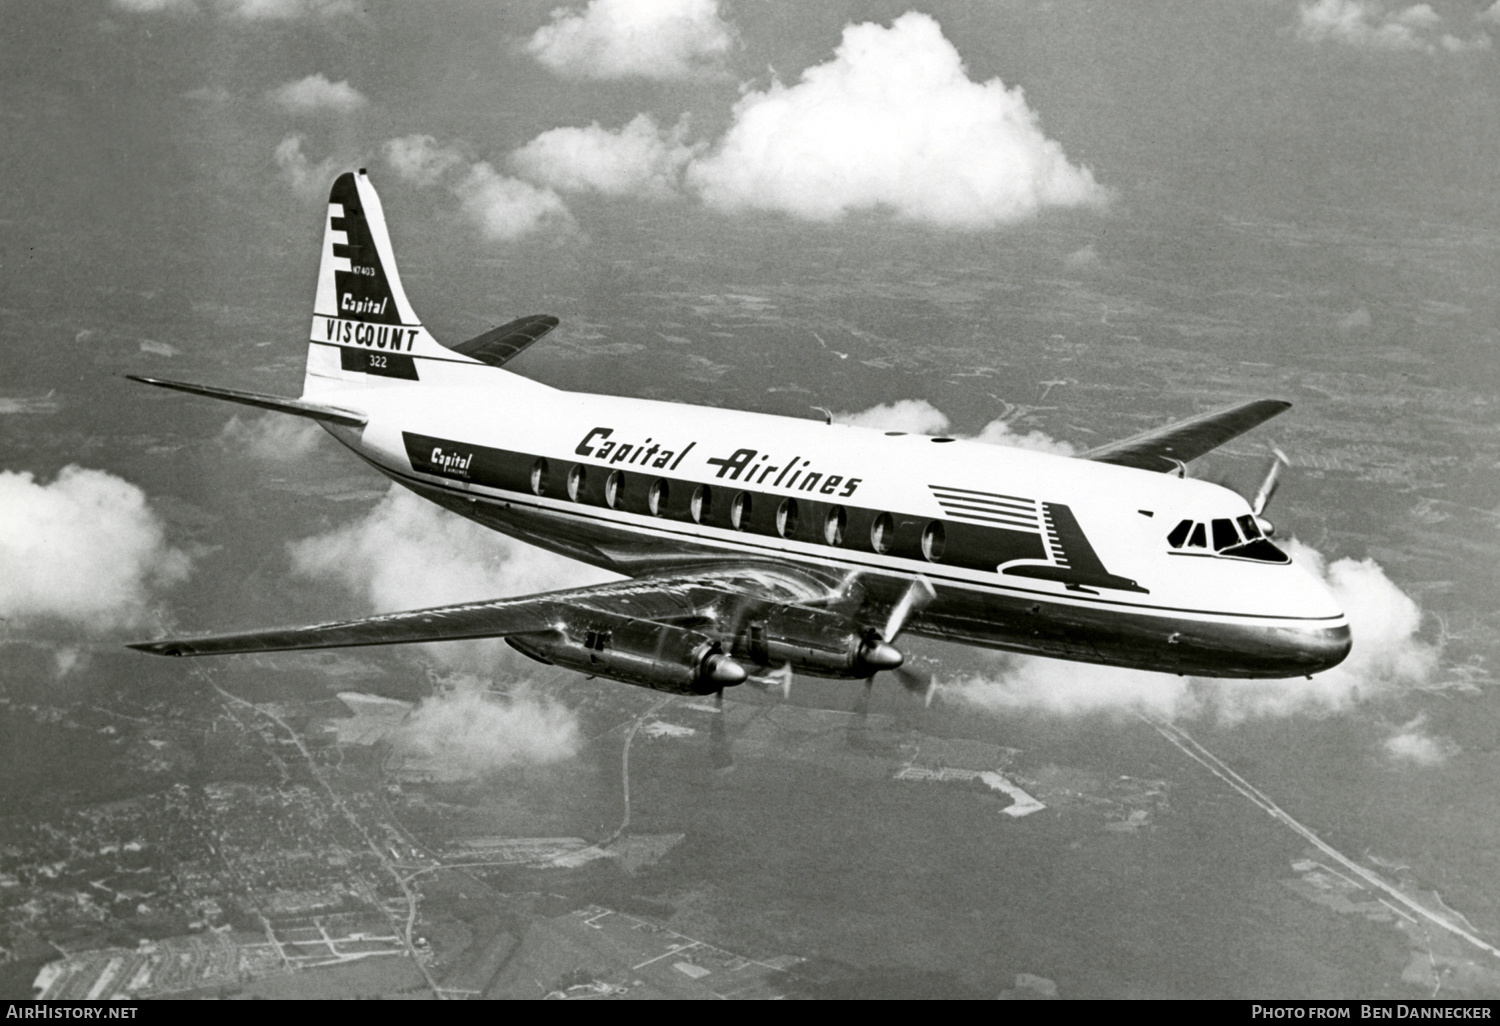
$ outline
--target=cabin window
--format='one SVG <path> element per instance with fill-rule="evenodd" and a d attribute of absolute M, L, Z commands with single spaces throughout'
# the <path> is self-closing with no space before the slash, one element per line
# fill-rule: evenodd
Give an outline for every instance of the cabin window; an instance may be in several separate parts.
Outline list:
<path fill-rule="evenodd" d="M 924 529 L 921 540 L 922 552 L 929 561 L 935 562 L 941 559 L 946 545 L 946 534 L 944 526 L 941 521 L 932 521 Z"/>
<path fill-rule="evenodd" d="M 545 489 L 549 470 L 548 461 L 544 458 L 538 458 L 534 463 L 530 475 L 530 487 L 534 494 L 541 496 Z"/>
<path fill-rule="evenodd" d="M 1203 548 L 1207 547 L 1205 526 L 1200 523 L 1194 525 L 1190 539 L 1188 543 L 1189 547 Z"/>
<path fill-rule="evenodd" d="M 692 519 L 697 523 L 702 523 L 704 518 L 711 513 L 712 489 L 707 485 L 700 484 L 695 489 L 691 498 L 690 509 Z"/>
<path fill-rule="evenodd" d="M 895 524 L 891 514 L 883 512 L 876 518 L 871 527 L 870 538 L 872 547 L 878 554 L 886 554 L 890 552 L 893 543 L 895 532 Z"/>
<path fill-rule="evenodd" d="M 567 495 L 573 501 L 579 501 L 586 482 L 586 468 L 582 465 L 575 465 L 569 472 L 567 480 Z"/>
<path fill-rule="evenodd" d="M 1244 536 L 1247 541 L 1252 541 L 1263 536 L 1253 515 L 1246 514 L 1238 517 L 1237 521 Z"/>
<path fill-rule="evenodd" d="M 606 478 L 605 491 L 605 500 L 608 507 L 612 509 L 619 509 L 624 482 L 623 471 L 615 470 Z"/>
<path fill-rule="evenodd" d="M 1181 548 L 1186 541 L 1189 533 L 1193 526 L 1192 520 L 1183 520 L 1171 531 L 1167 537 L 1169 545 L 1174 548 Z"/>
<path fill-rule="evenodd" d="M 798 522 L 798 505 L 795 499 L 789 498 L 783 500 L 778 508 L 776 516 L 776 526 L 778 534 L 784 538 L 795 534 Z"/>
<path fill-rule="evenodd" d="M 824 538 L 828 545 L 839 546 L 843 544 L 847 523 L 847 513 L 843 506 L 836 506 L 827 512 L 824 523 Z"/>
<path fill-rule="evenodd" d="M 750 493 L 740 492 L 735 497 L 731 505 L 730 516 L 731 525 L 737 530 L 745 530 L 751 513 L 752 502 Z"/>
<path fill-rule="evenodd" d="M 1240 539 L 1231 520 L 1227 519 L 1213 519 L 1212 524 L 1213 542 L 1216 552 L 1239 544 Z"/>
<path fill-rule="evenodd" d="M 669 498 L 669 482 L 663 479 L 658 479 L 652 483 L 648 493 L 648 508 L 653 515 L 664 516 Z"/>

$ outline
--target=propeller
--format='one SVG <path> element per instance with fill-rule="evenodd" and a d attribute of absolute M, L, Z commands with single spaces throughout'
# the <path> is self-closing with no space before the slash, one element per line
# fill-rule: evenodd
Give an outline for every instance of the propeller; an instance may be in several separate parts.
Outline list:
<path fill-rule="evenodd" d="M 923 576 L 917 576 L 911 583 L 893 608 L 881 633 L 882 640 L 888 644 L 892 643 L 904 628 L 912 613 L 919 611 L 932 601 L 936 594 L 931 584 Z"/>
<path fill-rule="evenodd" d="M 1273 446 L 1271 460 L 1260 485 L 1251 501 L 1252 512 L 1262 533 L 1268 537 L 1274 536 L 1274 525 L 1263 517 L 1263 512 L 1279 487 L 1282 469 L 1290 465 L 1289 459 L 1283 451 Z"/>
<path fill-rule="evenodd" d="M 712 764 L 715 770 L 723 771 L 733 767 L 733 757 L 725 720 L 724 703 L 724 694 L 722 689 L 715 692 L 715 713 L 710 725 L 710 744 Z"/>
<path fill-rule="evenodd" d="M 930 706 L 934 691 L 930 676 L 919 673 L 904 665 L 906 657 L 892 644 L 904 629 L 911 616 L 927 606 L 937 596 L 934 588 L 926 578 L 918 576 L 911 583 L 892 609 L 878 638 L 873 638 L 862 657 L 874 670 L 866 682 L 866 708 L 875 673 L 890 670 L 908 692 L 923 695 L 925 705 Z"/>

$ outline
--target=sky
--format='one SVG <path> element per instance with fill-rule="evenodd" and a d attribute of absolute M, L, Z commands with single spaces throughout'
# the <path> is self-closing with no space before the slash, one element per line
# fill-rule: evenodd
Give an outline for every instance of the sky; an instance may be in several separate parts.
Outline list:
<path fill-rule="evenodd" d="M 1500 386 L 1500 1 L 1230 0 L 765 3 L 748 0 L 599 0 L 535 3 L 318 0 L 0 0 L 0 346 L 0 615 L 7 645 L 39 652 L 56 682 L 135 673 L 107 654 L 139 634 L 313 620 L 602 580 L 600 574 L 493 536 L 381 484 L 311 425 L 151 393 L 118 378 L 136 372 L 293 395 L 300 379 L 326 192 L 337 172 L 366 166 L 381 194 L 409 297 L 437 337 L 454 343 L 523 313 L 555 313 L 563 325 L 516 365 L 550 385 L 807 416 L 815 404 L 850 420 L 1071 453 L 1219 403 L 1268 395 L 1294 399 L 1293 411 L 1202 468 L 1242 487 L 1263 470 L 1267 440 L 1293 456 L 1272 516 L 1366 627 L 1348 666 L 1309 687 L 1216 685 L 1148 675 L 1081 675 L 1069 665 L 932 649 L 952 699 L 997 716 L 1145 712 L 1216 725 L 1273 766 L 1292 723 L 1341 724 L 1343 741 L 1416 807 L 1430 788 L 1476 797 L 1496 767 L 1487 689 L 1500 616 L 1492 579 L 1500 504 L 1495 396 Z M 576 723 L 547 697 L 522 692 L 484 735 L 469 762 L 568 759 L 578 752 Z M 495 642 L 380 656 L 376 663 L 475 681 L 519 664 Z M 463 689 L 417 721 L 419 748 L 484 715 Z M 1494 848 L 1477 805 L 1442 836 L 1468 854 Z"/>

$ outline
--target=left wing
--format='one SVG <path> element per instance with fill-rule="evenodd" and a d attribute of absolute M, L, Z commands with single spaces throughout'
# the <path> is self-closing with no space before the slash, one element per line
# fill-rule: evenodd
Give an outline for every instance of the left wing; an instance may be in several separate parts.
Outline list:
<path fill-rule="evenodd" d="M 1080 458 L 1159 472 L 1170 472 L 1285 411 L 1293 404 L 1287 401 L 1262 399 L 1243 403 L 1187 418 L 1080 454 Z"/>
<path fill-rule="evenodd" d="M 520 597 L 429 608 L 319 624 L 196 637 L 174 638 L 132 644 L 128 647 L 155 655 L 192 656 L 380 645 L 513 636 L 559 630 L 578 615 L 598 612 L 650 622 L 690 624 L 724 600 L 817 605 L 835 596 L 828 583 L 794 570 L 753 565 L 720 565 L 703 569 Z"/>

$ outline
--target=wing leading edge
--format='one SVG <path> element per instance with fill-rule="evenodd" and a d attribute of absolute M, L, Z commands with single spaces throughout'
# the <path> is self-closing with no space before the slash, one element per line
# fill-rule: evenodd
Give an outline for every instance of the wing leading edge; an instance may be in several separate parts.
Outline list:
<path fill-rule="evenodd" d="M 1160 427 L 1082 453 L 1080 458 L 1106 463 L 1160 472 L 1171 472 L 1287 410 L 1293 404 L 1279 400 L 1261 399 L 1238 404 L 1194 416 Z"/>
<path fill-rule="evenodd" d="M 162 656 L 199 656 L 381 645 L 518 636 L 561 629 L 565 622 L 596 613 L 655 622 L 690 622 L 717 600 L 728 598 L 788 602 L 816 602 L 830 597 L 826 583 L 783 569 L 770 570 L 758 567 L 717 567 L 711 569 L 517 597 L 391 613 L 350 620 L 198 637 L 170 638 L 128 645 L 133 649 Z"/>

